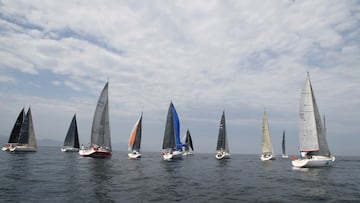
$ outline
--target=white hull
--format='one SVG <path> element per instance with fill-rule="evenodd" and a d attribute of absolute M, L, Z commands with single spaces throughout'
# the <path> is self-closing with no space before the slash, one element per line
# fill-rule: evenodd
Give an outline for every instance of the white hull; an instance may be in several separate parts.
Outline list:
<path fill-rule="evenodd" d="M 128 158 L 131 159 L 137 159 L 141 158 L 142 154 L 141 154 L 138 152 L 134 152 L 132 153 L 128 153 Z"/>
<path fill-rule="evenodd" d="M 63 152 L 78 152 L 79 150 L 79 148 L 67 147 L 62 147 L 61 150 Z"/>
<path fill-rule="evenodd" d="M 13 147 L 11 147 L 8 149 L 12 152 L 36 152 L 37 150 L 38 149 L 34 147 L 30 147 L 26 145 L 17 145 Z"/>
<path fill-rule="evenodd" d="M 12 143 L 10 144 L 9 142 L 8 144 L 4 144 L 2 148 L 2 151 L 10 151 L 10 149 L 15 147 L 17 144 L 18 143 Z"/>
<path fill-rule="evenodd" d="M 282 157 L 283 159 L 287 159 L 288 157 L 288 155 L 287 154 L 283 154 Z"/>
<path fill-rule="evenodd" d="M 230 153 L 224 152 L 217 152 L 215 156 L 215 158 L 219 160 L 226 159 L 230 159 Z"/>
<path fill-rule="evenodd" d="M 262 154 L 260 157 L 261 160 L 264 161 L 275 160 L 276 159 L 275 156 L 271 155 L 266 155 L 266 156 Z"/>
<path fill-rule="evenodd" d="M 102 148 L 95 147 L 91 148 L 85 149 L 80 149 L 79 152 L 80 155 L 84 157 L 102 158 L 110 157 L 112 156 L 112 152 L 109 150 Z"/>
<path fill-rule="evenodd" d="M 335 157 L 333 156 L 329 157 L 323 156 L 318 156 L 314 155 L 310 158 L 308 158 L 296 159 L 292 161 L 292 165 L 297 168 L 306 168 L 323 167 L 327 167 L 332 166 L 333 162 L 335 161 Z"/>
<path fill-rule="evenodd" d="M 181 155 L 185 156 L 189 155 L 193 155 L 193 153 L 189 151 L 186 151 Z"/>
<path fill-rule="evenodd" d="M 163 152 L 163 159 L 165 160 L 169 160 L 178 159 L 182 158 L 182 152 L 180 151 L 174 151 L 172 152 Z"/>

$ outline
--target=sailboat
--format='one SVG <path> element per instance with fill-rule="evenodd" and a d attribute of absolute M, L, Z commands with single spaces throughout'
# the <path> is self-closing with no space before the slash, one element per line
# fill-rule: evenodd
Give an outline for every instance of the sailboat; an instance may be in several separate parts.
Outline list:
<path fill-rule="evenodd" d="M 109 82 L 107 82 L 104 87 L 100 95 L 94 115 L 93 120 L 91 134 L 91 142 L 89 148 L 84 148 L 82 146 L 78 153 L 82 156 L 98 158 L 109 157 L 112 155 L 111 142 L 110 132 L 109 117 L 108 90 L 108 86 Z"/>
<path fill-rule="evenodd" d="M 283 131 L 282 144 L 282 158 L 287 159 L 288 157 L 288 156 L 285 151 L 285 130 Z"/>
<path fill-rule="evenodd" d="M 128 154 L 129 159 L 136 159 L 141 158 L 142 155 L 140 153 L 141 140 L 142 132 L 142 112 L 139 118 L 135 124 L 130 135 L 128 146 L 129 151 L 131 151 Z"/>
<path fill-rule="evenodd" d="M 292 165 L 297 168 L 322 167 L 331 166 L 335 160 L 335 157 L 331 155 L 327 142 L 325 126 L 322 123 L 317 105 L 311 83 L 309 73 L 308 73 L 306 78 L 304 87 L 301 93 L 299 113 L 299 136 L 301 157 L 298 159 L 294 158 L 292 161 Z"/>
<path fill-rule="evenodd" d="M 172 102 L 171 101 L 168 111 L 165 128 L 163 141 L 162 152 L 163 158 L 164 160 L 168 160 L 177 159 L 182 157 L 182 150 L 183 144 L 181 143 L 180 136 L 180 124 L 178 115 L 174 106 Z"/>
<path fill-rule="evenodd" d="M 225 114 L 223 110 L 223 112 L 221 118 L 219 130 L 217 143 L 216 152 L 215 158 L 219 160 L 224 159 L 229 159 L 230 157 L 229 149 L 228 144 L 228 140 L 226 132 L 225 118 Z"/>
<path fill-rule="evenodd" d="M 78 152 L 79 150 L 79 141 L 77 124 L 76 119 L 76 114 L 74 114 L 66 136 L 64 142 L 64 143 L 61 149 L 62 152 Z"/>
<path fill-rule="evenodd" d="M 183 154 L 184 156 L 188 155 L 192 155 L 194 150 L 193 145 L 192 139 L 189 129 L 188 129 L 186 133 L 185 142 L 185 147 L 184 147 L 185 149 Z M 192 151 L 191 152 L 190 149 L 191 148 Z"/>
<path fill-rule="evenodd" d="M 260 155 L 260 159 L 263 161 L 271 160 L 275 160 L 275 156 L 271 140 L 270 135 L 269 125 L 267 116 L 266 111 L 264 111 L 263 115 L 263 119 L 262 136 L 262 154 Z"/>
<path fill-rule="evenodd" d="M 12 130 L 10 134 L 10 136 L 7 144 L 4 144 L 2 148 L 2 151 L 10 151 L 10 148 L 13 148 L 18 142 L 20 134 L 21 127 L 23 123 L 25 115 L 25 112 L 24 107 L 19 114 L 16 120 Z"/>
<path fill-rule="evenodd" d="M 12 152 L 33 152 L 37 151 L 37 146 L 35 134 L 33 124 L 31 109 L 29 108 L 24 118 L 24 120 L 22 124 L 20 129 L 20 133 L 18 138 L 18 142 L 10 147 L 9 150 Z"/>

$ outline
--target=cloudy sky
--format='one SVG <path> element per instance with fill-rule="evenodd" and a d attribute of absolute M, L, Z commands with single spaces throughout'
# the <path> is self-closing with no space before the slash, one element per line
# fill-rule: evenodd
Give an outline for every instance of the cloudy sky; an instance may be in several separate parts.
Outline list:
<path fill-rule="evenodd" d="M 181 134 L 185 134 L 187 127 L 191 131 L 196 151 L 214 153 L 221 113 L 225 110 L 230 148 L 230 152 L 259 154 L 261 150 L 262 115 L 265 108 L 269 119 L 271 136 L 276 153 L 280 153 L 282 131 L 286 129 L 287 151 L 291 154 L 298 153 L 298 111 L 300 92 L 309 71 L 321 115 L 325 114 L 330 149 L 336 155 L 358 155 L 360 139 L 360 1 L 286 1 L 229 1 L 72 1 L 26 1 L 6 0 L 0 2 L 0 135 L 8 137 L 17 116 L 22 108 L 31 106 L 37 139 L 51 139 L 63 142 L 72 117 L 76 112 L 81 143 L 87 144 L 90 140 L 92 119 L 99 93 L 109 78 L 109 94 L 111 134 L 113 143 L 126 144 L 133 126 L 142 110 L 144 114 L 142 149 L 150 151 L 160 151 L 161 149 L 168 106 L 172 100 L 179 114 L 181 125 Z"/>

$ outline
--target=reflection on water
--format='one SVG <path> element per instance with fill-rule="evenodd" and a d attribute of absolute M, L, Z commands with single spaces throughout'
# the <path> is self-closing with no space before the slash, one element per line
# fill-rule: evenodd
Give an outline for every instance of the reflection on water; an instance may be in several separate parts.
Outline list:
<path fill-rule="evenodd" d="M 144 167 L 140 159 L 134 160 L 132 160 L 128 159 L 128 161 L 127 165 L 128 171 L 132 173 L 133 176 L 134 174 L 136 178 L 140 178 L 145 176 L 144 175 L 142 169 Z"/>
<path fill-rule="evenodd" d="M 326 196 L 328 193 L 328 185 L 331 184 L 327 175 L 329 168 L 306 168 L 308 169 L 296 170 L 299 171 L 299 179 L 303 182 L 308 184 L 306 185 L 312 185 L 312 187 L 300 187 L 300 192 L 307 195 L 308 196 L 319 198 Z"/>
<path fill-rule="evenodd" d="M 98 159 L 90 158 L 89 161 L 90 179 L 89 181 L 91 185 L 95 199 L 99 201 L 100 202 L 115 202 L 111 194 L 114 185 L 112 181 L 113 176 L 112 171 L 112 167 L 111 160 L 110 158 L 102 159 Z M 88 186 L 83 186 L 86 187 Z"/>

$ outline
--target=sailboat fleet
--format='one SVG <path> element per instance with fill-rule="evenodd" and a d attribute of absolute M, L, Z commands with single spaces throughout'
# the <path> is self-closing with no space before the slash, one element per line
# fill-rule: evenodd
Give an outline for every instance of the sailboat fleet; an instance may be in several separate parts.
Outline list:
<path fill-rule="evenodd" d="M 299 159 L 293 156 L 291 162 L 294 168 L 299 168 L 322 167 L 331 166 L 336 159 L 330 152 L 326 136 L 325 119 L 321 120 L 311 83 L 309 74 L 308 73 L 301 93 L 299 111 L 299 147 L 301 155 Z M 100 94 L 94 114 L 90 138 L 90 145 L 86 148 L 83 146 L 79 147 L 79 137 L 76 119 L 76 115 L 74 114 L 64 141 L 61 151 L 66 152 L 77 152 L 84 157 L 103 158 L 112 156 L 111 139 L 110 135 L 109 106 L 108 92 L 109 82 L 107 82 Z M 194 149 L 191 135 L 188 128 L 183 143 L 180 138 L 180 119 L 173 103 L 174 102 L 170 102 L 167 114 L 165 125 L 162 148 L 162 156 L 164 160 L 180 159 L 184 156 L 193 154 Z M 20 112 L 16 120 L 11 132 L 7 143 L 3 145 L 2 151 L 17 152 L 36 152 L 37 146 L 30 107 L 25 115 L 24 107 Z M 128 145 L 128 159 L 138 159 L 143 155 L 140 153 L 142 132 L 142 122 L 143 112 L 136 122 L 130 134 Z M 215 158 L 219 160 L 229 159 L 230 155 L 226 130 L 225 117 L 224 110 L 221 116 L 217 142 Z M 265 110 L 263 114 L 262 143 L 262 151 L 260 157 L 262 161 L 276 160 L 271 140 L 268 119 Z M 285 129 L 282 136 L 282 158 L 286 159 L 288 156 L 285 151 Z"/>

